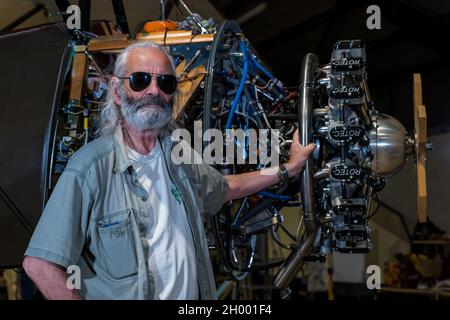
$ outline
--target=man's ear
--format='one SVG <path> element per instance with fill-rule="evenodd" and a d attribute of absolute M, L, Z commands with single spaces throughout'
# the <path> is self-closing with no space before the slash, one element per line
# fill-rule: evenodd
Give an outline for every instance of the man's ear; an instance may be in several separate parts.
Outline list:
<path fill-rule="evenodd" d="M 120 95 L 118 94 L 119 84 L 119 79 L 116 77 L 112 77 L 111 81 L 110 82 L 111 91 L 116 105 L 120 106 L 121 102 Z"/>

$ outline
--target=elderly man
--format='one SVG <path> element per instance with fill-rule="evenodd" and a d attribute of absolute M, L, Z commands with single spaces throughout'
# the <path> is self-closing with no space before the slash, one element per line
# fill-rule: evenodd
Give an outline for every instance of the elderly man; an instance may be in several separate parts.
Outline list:
<path fill-rule="evenodd" d="M 139 42 L 125 49 L 118 57 L 107 102 L 102 112 L 101 137 L 86 145 L 74 154 L 51 195 L 26 251 L 23 268 L 47 299 L 215 299 L 215 289 L 201 213 L 215 214 L 226 201 L 243 197 L 278 183 L 280 178 L 277 174 L 265 175 L 255 172 L 225 176 L 206 164 L 176 165 L 171 161 L 171 149 L 174 143 L 167 128 L 171 120 L 171 100 L 177 85 L 173 60 L 161 47 L 149 42 Z M 290 152 L 290 160 L 279 170 L 290 176 L 298 175 L 315 145 L 302 146 L 296 133 Z M 67 268 L 72 265 L 78 266 L 81 274 L 81 285 L 79 290 L 68 285 Z"/>

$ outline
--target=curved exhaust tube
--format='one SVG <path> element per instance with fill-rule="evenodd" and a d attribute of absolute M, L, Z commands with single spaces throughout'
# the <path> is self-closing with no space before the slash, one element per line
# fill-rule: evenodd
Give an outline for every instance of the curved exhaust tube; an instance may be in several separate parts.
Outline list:
<path fill-rule="evenodd" d="M 297 240 L 296 247 L 291 253 L 281 267 L 275 279 L 274 284 L 277 288 L 286 288 L 292 281 L 304 263 L 304 258 L 310 254 L 310 250 L 316 237 L 317 230 L 316 213 L 313 192 L 313 186 L 312 159 L 308 159 L 302 172 L 300 178 L 300 190 L 302 197 L 302 205 L 307 237 L 305 241 Z M 303 60 L 302 65 L 300 83 L 300 100 L 298 106 L 301 142 L 304 146 L 313 142 L 312 137 L 312 110 L 314 82 L 314 74 L 318 64 L 318 57 L 312 53 L 308 53 Z"/>

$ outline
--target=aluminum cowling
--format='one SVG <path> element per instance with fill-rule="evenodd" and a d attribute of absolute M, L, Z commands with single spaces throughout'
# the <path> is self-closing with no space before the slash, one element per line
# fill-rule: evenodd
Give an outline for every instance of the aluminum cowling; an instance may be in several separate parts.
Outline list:
<path fill-rule="evenodd" d="M 370 144 L 373 154 L 373 158 L 371 164 L 372 174 L 376 177 L 390 177 L 401 169 L 405 162 L 406 158 L 406 143 L 407 139 L 406 130 L 402 124 L 396 119 L 388 115 L 381 113 L 377 115 L 375 127 L 370 131 Z"/>

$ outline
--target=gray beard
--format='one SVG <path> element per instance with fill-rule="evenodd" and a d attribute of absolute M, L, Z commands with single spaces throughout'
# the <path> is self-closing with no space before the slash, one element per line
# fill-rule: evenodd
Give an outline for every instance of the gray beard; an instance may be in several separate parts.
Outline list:
<path fill-rule="evenodd" d="M 136 100 L 124 94 L 121 100 L 121 105 L 120 109 L 123 117 L 127 124 L 139 131 L 143 131 L 153 129 L 160 129 L 166 127 L 171 120 L 172 114 L 172 109 L 171 104 L 167 102 L 160 96 L 146 96 L 140 100 Z"/>

